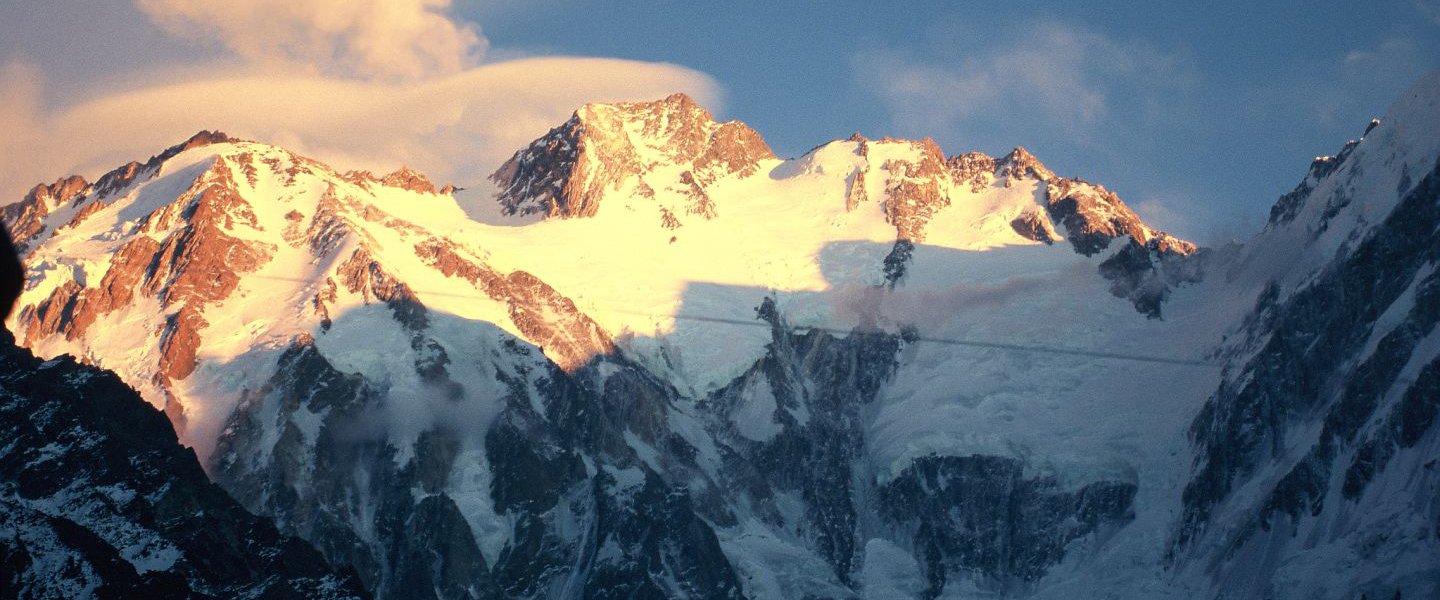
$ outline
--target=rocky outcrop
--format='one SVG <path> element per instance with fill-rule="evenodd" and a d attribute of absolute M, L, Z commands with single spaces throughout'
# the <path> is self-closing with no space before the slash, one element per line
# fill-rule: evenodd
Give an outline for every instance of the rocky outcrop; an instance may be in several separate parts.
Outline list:
<path fill-rule="evenodd" d="M 868 193 L 865 186 L 865 170 L 862 169 L 855 172 L 850 178 L 846 195 L 846 211 L 855 211 L 859 206 L 868 202 Z"/>
<path fill-rule="evenodd" d="M 676 94 L 659 101 L 609 104 L 589 104 L 577 111 L 571 119 L 518 152 L 489 178 L 502 188 L 497 198 L 506 214 L 569 218 L 593 216 L 599 208 L 602 196 L 633 182 L 657 191 L 673 187 L 690 196 L 694 207 L 695 189 L 703 196 L 704 188 L 723 177 L 742 177 L 754 174 L 760 161 L 775 156 L 757 132 L 738 122 L 716 123 L 712 115 L 684 94 Z M 658 166 L 682 167 L 684 180 L 652 180 L 645 176 Z"/>
<path fill-rule="evenodd" d="M 18 332 L 23 334 L 27 345 L 51 335 L 62 334 L 68 340 L 81 338 L 97 318 L 130 303 L 160 248 L 159 243 L 148 237 L 141 236 L 123 244 L 111 258 L 109 267 L 97 288 L 87 288 L 74 281 L 68 281 L 54 289 L 47 299 L 35 305 L 22 307 L 18 317 Z"/>
<path fill-rule="evenodd" d="M 9 334 L 0 329 L 0 431 L 6 445 L 0 456 L 0 562 L 6 565 L 0 578 L 0 595 L 8 597 L 277 597 L 331 599 L 368 597 L 351 571 L 334 571 L 313 548 L 294 538 L 281 535 L 270 521 L 252 515 L 208 480 L 191 450 L 181 446 L 164 415 L 153 409 L 113 374 L 77 364 L 69 356 L 43 362 L 15 346 Z"/>
<path fill-rule="evenodd" d="M 886 175 L 883 208 L 887 221 L 896 227 L 898 238 L 914 242 L 924 242 L 925 226 L 936 213 L 951 203 L 946 189 L 949 175 L 943 153 L 933 140 L 927 138 L 918 142 L 902 142 L 886 139 L 878 143 L 905 143 L 911 145 L 917 158 L 913 160 L 889 159 L 880 166 Z"/>
<path fill-rule="evenodd" d="M 1284 195 L 1272 206 L 1267 224 L 1267 231 L 1285 225 L 1293 221 L 1314 191 L 1319 182 L 1339 169 L 1347 160 L 1363 138 L 1360 140 L 1349 140 L 1336 155 L 1317 157 L 1312 161 L 1306 176 L 1292 191 Z M 1367 133 L 1380 122 L 1376 119 L 1366 131 Z"/>
<path fill-rule="evenodd" d="M 421 173 L 402 166 L 400 169 L 386 175 L 380 179 L 381 185 L 420 193 L 433 194 L 437 193 L 436 187 Z"/>
<path fill-rule="evenodd" d="M 416 246 L 415 252 L 422 260 L 448 277 L 461 277 L 494 300 L 504 303 L 514 324 L 529 340 L 538 345 L 565 370 L 574 371 L 598 356 L 610 354 L 614 351 L 613 341 L 592 319 L 577 309 L 572 301 L 538 278 L 524 271 L 516 271 L 503 275 L 480 263 L 467 258 L 448 240 L 432 238 Z"/>
<path fill-rule="evenodd" d="M 1030 209 L 1023 212 L 1009 223 L 1012 229 L 1018 234 L 1027 239 L 1042 242 L 1048 245 L 1061 239 L 1044 211 L 1037 209 Z"/>
<path fill-rule="evenodd" d="M 965 574 L 984 583 L 997 583 L 1003 588 L 1023 589 L 1025 583 L 1034 582 L 1063 557 L 1070 542 L 1093 534 L 1102 528 L 1117 529 L 1134 518 L 1133 506 L 1137 485 L 1129 481 L 1097 481 L 1071 491 L 1064 488 L 1052 477 L 1027 477 L 1023 461 L 1005 456 L 922 456 L 879 490 L 879 507 L 884 518 L 912 533 L 916 556 L 922 559 L 927 582 L 926 597 L 939 597 L 957 574 Z"/>
<path fill-rule="evenodd" d="M 45 220 L 54 210 L 83 196 L 89 189 L 89 183 L 82 177 L 74 175 L 56 180 L 50 185 L 40 184 L 31 189 L 19 202 L 0 207 L 0 220 L 8 227 L 12 241 L 22 255 L 38 242 L 46 227 Z"/>
<path fill-rule="evenodd" d="M 1033 158 L 1019 149 L 1011 155 L 1009 170 L 1014 172 L 1025 164 L 1024 172 L 1046 177 L 1046 215 L 1026 212 L 1010 224 L 1022 236 L 1050 243 L 1056 238 L 1050 219 L 1062 225 L 1075 252 L 1089 257 L 1107 251 L 1117 239 L 1124 245 L 1100 264 L 1099 274 L 1111 282 L 1110 291 L 1114 296 L 1129 300 L 1137 310 L 1151 318 L 1160 318 L 1164 301 L 1175 287 L 1200 281 L 1205 273 L 1206 253 L 1192 243 L 1149 227 L 1116 195 L 1103 187 L 1079 179 L 1059 178 L 1033 163 Z"/>
<path fill-rule="evenodd" d="M 972 192 L 978 193 L 993 184 L 998 174 L 996 160 L 982 153 L 977 151 L 974 151 L 950 157 L 946 162 L 952 177 L 957 185 L 968 188 Z"/>
<path fill-rule="evenodd" d="M 1174 288 L 1185 284 L 1196 283 L 1203 279 L 1209 255 L 1208 251 L 1199 250 L 1194 245 L 1161 232 L 1142 245 L 1131 237 L 1120 250 L 1099 265 L 1100 275 L 1111 282 L 1110 291 L 1114 296 L 1129 300 L 1139 312 L 1151 318 L 1161 318 L 1164 301 Z"/>
<path fill-rule="evenodd" d="M 56 287 L 45 301 L 21 308 L 17 330 L 29 344 L 58 333 L 68 340 L 82 339 L 92 325 L 109 313 L 128 307 L 139 297 L 154 298 L 167 313 L 159 337 L 159 359 L 155 378 L 163 389 L 190 376 L 198 365 L 197 353 L 201 343 L 201 332 L 209 325 L 203 315 L 205 307 L 226 300 L 238 286 L 242 276 L 265 265 L 275 250 L 269 244 L 237 236 L 237 229 L 255 230 L 258 226 L 253 210 L 240 194 L 226 162 L 218 158 L 173 201 L 144 216 L 130 240 L 121 244 L 111 257 L 103 278 L 93 287 L 73 282 Z M 171 156 L 211 138 L 198 136 L 161 154 Z"/>
<path fill-rule="evenodd" d="M 1056 175 L 1046 167 L 1024 147 L 1016 147 L 1008 155 L 994 161 L 995 176 L 996 180 L 1003 180 L 1006 187 L 1011 186 L 1013 182 L 1026 179 L 1047 182 L 1056 179 Z"/>
<path fill-rule="evenodd" d="M 366 249 L 361 248 L 354 251 L 335 271 L 341 286 L 349 292 L 360 295 L 366 304 L 374 301 L 381 302 L 390 308 L 396 320 L 410 331 L 422 331 L 428 324 L 427 310 L 408 286 L 387 272 Z"/>
<path fill-rule="evenodd" d="M 1113 193 L 1103 187 L 1076 179 L 1052 179 L 1047 186 L 1047 209 L 1052 219 L 1065 228 L 1067 237 L 1077 253 L 1089 256 L 1105 250 L 1114 239 L 1128 237 L 1142 244 L 1149 241 L 1150 231 L 1135 213 Z"/>
<path fill-rule="evenodd" d="M 134 182 L 145 180 L 155 176 L 163 163 L 185 151 L 215 144 L 229 143 L 239 141 L 219 131 L 202 130 L 181 143 L 169 147 L 158 154 L 151 157 L 143 163 L 131 162 L 108 172 L 95 182 L 92 198 L 105 198 L 114 196 Z"/>
<path fill-rule="evenodd" d="M 60 227 L 65 228 L 76 227 L 80 225 L 91 216 L 105 209 L 109 205 L 101 200 L 95 200 L 84 205 L 67 221 Z"/>
<path fill-rule="evenodd" d="M 406 166 L 402 166 L 397 170 L 383 176 L 378 177 L 369 171 L 349 171 L 341 175 L 343 180 L 362 186 L 376 185 L 426 194 L 435 194 L 440 193 L 435 186 L 425 175 Z M 454 186 L 446 186 L 452 192 Z"/>
<path fill-rule="evenodd" d="M 46 219 L 58 209 L 67 206 L 77 207 L 77 211 L 65 223 L 55 223 L 55 227 L 77 225 L 87 217 L 104 208 L 107 200 L 126 188 L 133 182 L 155 176 L 164 162 L 187 150 L 208 145 L 236 141 L 220 132 L 201 131 L 179 144 L 170 147 L 143 163 L 131 162 L 105 173 L 92 185 L 78 175 L 64 177 L 51 184 L 40 184 L 31 189 L 19 202 L 0 207 L 0 219 L 10 230 L 12 241 L 23 256 L 41 242 L 47 229 Z"/>

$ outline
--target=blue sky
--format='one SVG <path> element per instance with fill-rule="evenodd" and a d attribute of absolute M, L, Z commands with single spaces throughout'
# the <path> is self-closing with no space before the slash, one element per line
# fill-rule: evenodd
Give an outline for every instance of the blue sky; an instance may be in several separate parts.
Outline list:
<path fill-rule="evenodd" d="M 1440 66 L 1440 0 L 1166 3 L 940 2 L 708 3 L 527 0 L 393 0 L 369 17 L 334 23 L 333 14 L 357 5 L 339 0 L 269 0 L 242 5 L 214 0 L 146 0 L 107 2 L 0 3 L 0 148 L 11 160 L 0 166 L 0 192 L 7 196 L 63 169 L 95 169 L 199 127 L 224 127 L 361 166 L 404 161 L 463 183 L 585 100 L 655 95 L 672 88 L 694 92 L 721 116 L 751 123 L 783 155 L 797 155 L 820 143 L 859 131 L 869 136 L 934 137 L 949 154 L 974 149 L 997 155 L 1024 144 L 1057 172 L 1106 184 L 1157 226 L 1209 243 L 1244 236 L 1259 228 L 1273 200 L 1300 180 L 1311 158 L 1337 150 L 1424 73 Z M 322 131 L 320 118 L 266 127 L 283 119 L 254 98 L 208 98 L 193 91 L 232 73 L 245 73 L 248 89 L 268 89 L 266 81 L 305 77 L 326 81 L 326 104 L 338 94 L 389 98 L 423 86 L 471 99 L 456 108 L 432 97 L 413 112 L 490 114 L 489 124 L 352 110 L 366 118 Z M 52 140 L 67 131 L 82 132 L 84 140 Z M 202 99 L 144 108 L 177 96 Z M 587 62 L 573 57 L 604 57 L 623 61 Z"/>

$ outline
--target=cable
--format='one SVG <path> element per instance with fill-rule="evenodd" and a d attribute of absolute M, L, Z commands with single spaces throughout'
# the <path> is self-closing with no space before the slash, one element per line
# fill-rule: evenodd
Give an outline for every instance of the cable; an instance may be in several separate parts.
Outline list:
<path fill-rule="evenodd" d="M 1175 365 L 1220 368 L 1219 364 L 1197 360 L 1149 356 L 1049 346 L 959 339 L 928 336 L 909 337 L 910 341 L 965 347 L 1063 355 Z M 759 320 L 745 320 L 693 315 L 675 314 L 670 319 L 753 327 L 771 328 L 770 323 Z M 450 292 L 430 291 L 408 288 L 422 295 L 469 299 L 486 299 L 478 294 L 462 294 Z M 855 331 L 819 326 L 795 325 L 790 329 L 818 330 L 834 335 L 847 336 Z M 299 283 L 315 283 L 306 279 L 261 275 L 249 275 L 256 278 Z M 624 314 L 650 317 L 655 315 L 634 311 L 614 311 Z"/>
<path fill-rule="evenodd" d="M 1059 347 L 957 339 L 928 336 L 917 336 L 908 339 L 913 341 L 967 347 L 1080 356 L 1190 366 L 1200 366 L 1219 368 L 1218 364 L 1195 360 L 1155 357 L 1118 353 Z M 752 321 L 676 314 L 673 319 L 770 328 L 769 324 L 762 321 Z M 854 331 L 816 326 L 797 325 L 793 329 L 817 330 L 836 335 L 849 335 Z M 638 315 L 643 313 L 628 313 Z"/>

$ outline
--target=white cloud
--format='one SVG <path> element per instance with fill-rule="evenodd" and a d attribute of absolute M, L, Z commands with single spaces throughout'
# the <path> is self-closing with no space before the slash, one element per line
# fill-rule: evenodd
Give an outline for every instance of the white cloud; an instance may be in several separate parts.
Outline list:
<path fill-rule="evenodd" d="M 307 69 L 330 75 L 388 79 L 408 79 L 456 73 L 479 62 L 487 44 L 475 25 L 456 21 L 447 14 L 451 0 L 153 0 L 136 0 L 137 6 L 165 30 L 178 37 L 203 41 L 215 40 L 249 62 L 270 67 Z"/>
<path fill-rule="evenodd" d="M 279 145 L 345 169 L 360 168 L 383 172 L 405 164 L 443 182 L 477 186 L 505 158 L 589 101 L 650 100 L 683 90 L 717 110 L 721 88 L 703 73 L 675 65 L 603 58 L 537 57 L 481 64 L 487 46 L 476 25 L 451 17 L 449 0 L 134 0 L 139 12 L 164 31 L 183 39 L 215 41 L 222 53 L 157 65 L 140 63 L 77 87 L 71 72 L 45 69 L 14 59 L 0 67 L 0 187 L 0 204 L 13 202 L 37 182 L 76 173 L 92 178 L 119 164 L 148 157 L 202 129 L 219 129 L 233 136 Z M 54 77 L 62 92 L 47 89 L 46 77 Z"/>
<path fill-rule="evenodd" d="M 1119 103 L 1145 110 L 1154 109 L 1159 90 L 1185 84 L 1188 76 L 1177 58 L 1139 43 L 1120 43 L 1092 31 L 1055 22 L 1045 23 L 1011 30 L 1004 43 L 978 50 L 953 63 L 926 60 L 887 50 L 860 54 L 853 61 L 860 86 L 882 97 L 897 125 L 907 130 L 941 132 L 971 119 L 1007 120 L 1080 134 L 1117 115 L 1113 107 Z M 963 40 L 963 31 L 949 38 Z"/>
<path fill-rule="evenodd" d="M 674 65 L 599 58 L 548 57 L 484 65 L 445 76 L 405 84 L 300 76 L 247 75 L 185 78 L 94 97 L 70 106 L 50 109 L 40 104 L 42 81 L 38 70 L 20 63 L 10 63 L 0 71 L 0 161 L 0 204 L 16 200 L 35 182 L 76 172 L 91 178 L 125 161 L 143 159 L 201 129 L 219 129 L 238 137 L 280 145 L 331 164 L 339 169 L 358 168 L 385 171 L 406 163 L 440 181 L 475 186 L 508 155 L 564 120 L 584 102 L 659 98 L 679 90 L 717 109 L 721 88 L 703 73 Z"/>

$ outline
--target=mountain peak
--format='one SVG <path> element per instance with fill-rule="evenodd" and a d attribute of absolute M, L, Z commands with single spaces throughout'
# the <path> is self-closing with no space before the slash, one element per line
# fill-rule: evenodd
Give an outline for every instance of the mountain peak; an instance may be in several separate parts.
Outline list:
<path fill-rule="evenodd" d="M 997 161 L 997 177 L 1005 177 L 1013 179 L 1033 179 L 1043 181 L 1054 179 L 1056 175 L 1051 171 L 1023 146 L 1017 146 L 1008 154 Z"/>
<path fill-rule="evenodd" d="M 489 178 L 502 187 L 497 199 L 507 214 L 570 218 L 594 216 L 605 193 L 633 184 L 637 195 L 653 198 L 657 193 L 679 195 L 682 211 L 707 217 L 715 213 L 704 188 L 723 177 L 753 175 L 761 160 L 775 157 L 773 151 L 757 132 L 740 122 L 717 123 L 709 112 L 686 95 L 678 93 L 657 101 L 588 104 L 575 112 L 571 119 L 516 153 Z"/>
<path fill-rule="evenodd" d="M 69 206 L 76 209 L 69 219 L 78 220 L 103 207 L 104 199 L 115 195 L 138 180 L 143 181 L 156 175 L 166 161 L 188 150 L 221 143 L 231 143 L 239 141 L 219 131 L 201 130 L 179 143 L 171 146 L 141 163 L 132 161 L 105 173 L 93 185 L 77 174 L 61 178 L 51 185 L 41 184 L 33 188 L 18 202 L 0 208 L 0 219 L 11 225 L 14 242 L 23 254 L 41 238 L 46 229 L 45 223 L 54 211 Z"/>
<path fill-rule="evenodd" d="M 423 193 L 436 193 L 436 187 L 425 175 L 406 166 L 401 166 L 400 168 L 386 175 L 380 179 L 382 185 Z"/>
<path fill-rule="evenodd" d="M 688 95 L 682 92 L 677 92 L 661 99 L 650 101 L 598 103 L 588 103 L 575 113 L 583 119 L 593 115 L 597 112 L 611 110 L 639 117 L 661 114 L 688 116 L 704 121 L 714 121 L 713 115 Z"/>
<path fill-rule="evenodd" d="M 53 184 L 41 183 L 32 188 L 19 202 L 0 207 L 0 220 L 9 225 L 14 243 L 22 254 L 44 230 L 46 216 L 68 202 L 82 200 L 90 188 L 90 184 L 81 176 L 72 175 L 57 179 Z"/>
<path fill-rule="evenodd" d="M 345 172 L 341 176 L 343 180 L 360 185 L 366 185 L 377 184 L 384 187 L 402 189 L 418 193 L 427 194 L 441 193 L 431 181 L 422 173 L 403 165 L 394 171 L 382 176 L 378 176 L 367 170 L 353 170 Z M 444 189 L 448 191 L 453 191 L 454 187 L 447 185 Z"/>
<path fill-rule="evenodd" d="M 182 143 L 172 147 L 165 152 L 173 152 L 177 154 L 186 150 L 209 145 L 235 142 L 240 140 L 231 137 L 219 130 L 201 130 L 188 138 Z"/>

